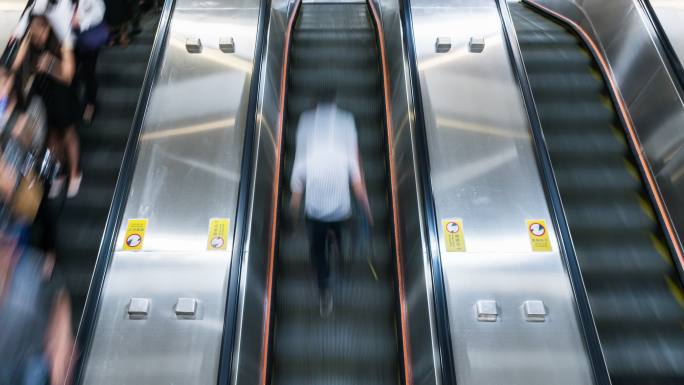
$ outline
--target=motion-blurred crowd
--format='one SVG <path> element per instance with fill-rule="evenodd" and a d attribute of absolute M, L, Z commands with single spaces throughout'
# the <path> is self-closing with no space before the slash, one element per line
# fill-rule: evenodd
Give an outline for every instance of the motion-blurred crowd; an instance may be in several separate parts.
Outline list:
<path fill-rule="evenodd" d="M 64 198 L 73 198 L 78 194 L 83 176 L 80 167 L 79 128 L 87 129 L 95 116 L 97 88 L 96 65 L 99 51 L 108 46 L 119 45 L 125 47 L 140 30 L 140 15 L 143 8 L 156 8 L 159 4 L 138 0 L 30 0 L 3 54 L 0 69 L 0 385 L 24 385 L 63 384 L 70 381 L 70 363 L 75 352 L 69 296 L 58 268 L 55 240 L 57 218 Z"/>

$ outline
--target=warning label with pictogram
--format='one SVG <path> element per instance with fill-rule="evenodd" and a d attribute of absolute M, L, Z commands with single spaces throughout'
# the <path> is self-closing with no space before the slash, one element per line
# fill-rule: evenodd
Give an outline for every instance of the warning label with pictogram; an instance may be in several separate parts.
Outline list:
<path fill-rule="evenodd" d="M 537 252 L 548 252 L 552 251 L 552 247 L 547 226 L 545 220 L 527 220 L 526 223 L 531 244 L 532 251 Z"/>
<path fill-rule="evenodd" d="M 211 218 L 209 224 L 207 247 L 207 250 L 227 250 L 227 243 L 228 239 L 229 227 L 230 220 L 227 218 Z"/>
<path fill-rule="evenodd" d="M 123 247 L 124 250 L 133 251 L 138 251 L 142 249 L 146 230 L 148 222 L 148 219 L 144 218 L 145 219 L 129 219 L 127 225 Z"/>
<path fill-rule="evenodd" d="M 463 223 L 461 219 L 444 219 L 442 222 L 442 227 L 446 249 L 447 252 L 466 252 L 465 243 L 464 232 L 463 227 Z"/>

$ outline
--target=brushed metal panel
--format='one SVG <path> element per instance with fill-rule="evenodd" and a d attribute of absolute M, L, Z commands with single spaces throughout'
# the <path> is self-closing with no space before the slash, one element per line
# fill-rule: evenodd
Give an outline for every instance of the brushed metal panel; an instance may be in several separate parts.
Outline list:
<path fill-rule="evenodd" d="M 251 174 L 252 186 L 250 199 L 251 205 L 246 222 L 247 230 L 246 248 L 243 252 L 235 348 L 233 353 L 232 384 L 252 385 L 258 382 L 262 372 L 262 351 L 264 331 L 264 318 L 267 305 L 266 287 L 270 237 L 272 229 L 270 225 L 273 213 L 272 200 L 275 174 L 277 137 L 278 133 L 279 100 L 285 38 L 285 31 L 294 0 L 273 0 L 270 5 L 270 19 L 268 25 L 266 51 L 261 67 L 261 78 L 259 82 L 259 96 L 257 108 L 257 134 L 255 142 L 255 163 Z"/>
<path fill-rule="evenodd" d="M 116 384 L 127 383 L 168 384 L 173 383 L 214 384 L 216 380 L 225 306 L 230 251 L 207 251 L 209 218 L 224 217 L 234 220 L 240 174 L 245 119 L 254 55 L 259 2 L 255 0 L 225 0 L 219 1 L 177 0 L 172 16 L 167 44 L 146 109 L 132 184 L 111 265 L 105 281 L 93 341 L 87 360 L 83 384 Z M 121 251 L 127 219 L 145 218 L 149 220 L 142 252 Z M 131 297 L 150 298 L 149 316 L 142 320 L 127 319 L 126 307 Z M 198 304 L 195 319 L 177 316 L 173 310 L 179 298 L 195 298 Z M 220 36 L 232 35 L 236 41 L 235 53 L 227 54 L 219 49 Z M 186 38 L 201 38 L 203 45 L 202 53 L 190 54 L 185 49 Z M 227 245 L 232 245 L 232 222 Z"/>
<path fill-rule="evenodd" d="M 427 241 L 424 236 L 425 232 L 424 210 L 420 193 L 419 177 L 416 160 L 416 129 L 413 98 L 407 53 L 405 48 L 399 0 L 380 0 L 376 2 L 383 29 L 389 73 L 390 103 L 393 125 L 392 130 L 393 160 L 397 184 L 396 189 L 398 205 L 399 233 L 403 265 L 408 329 L 408 346 L 410 350 L 411 370 L 414 385 L 440 384 L 441 380 L 441 369 L 434 311 L 432 272 Z"/>
<path fill-rule="evenodd" d="M 463 220 L 466 252 L 447 253 L 441 231 L 440 237 L 458 384 L 502 383 L 511 384 L 547 383 L 560 384 L 591 384 L 593 378 L 582 336 L 570 283 L 553 227 L 535 156 L 529 125 L 520 90 L 512 72 L 503 36 L 501 21 L 495 3 L 472 0 L 412 1 L 413 23 L 431 165 L 431 177 L 438 219 L 459 218 Z M 544 219 L 548 226 L 553 252 L 532 253 L 525 220 Z M 548 309 L 547 322 L 529 323 L 524 318 L 523 303 L 528 300 L 543 300 Z M 496 300 L 500 305 L 500 319 L 496 322 L 478 322 L 475 307 L 478 300 Z M 449 53 L 436 53 L 434 44 L 436 36 L 451 36 L 453 47 Z M 484 37 L 487 46 L 482 53 L 469 53 L 467 44 L 473 36 Z"/>
<path fill-rule="evenodd" d="M 655 11 L 659 21 L 666 33 L 670 42 L 680 61 L 684 60 L 684 25 L 681 20 L 684 20 L 684 2 L 677 0 L 648 0 Z"/>

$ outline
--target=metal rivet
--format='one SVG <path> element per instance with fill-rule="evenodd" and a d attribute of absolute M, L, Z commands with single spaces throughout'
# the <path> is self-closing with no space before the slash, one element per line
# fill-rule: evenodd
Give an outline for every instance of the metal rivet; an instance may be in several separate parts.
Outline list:
<path fill-rule="evenodd" d="M 485 47 L 485 41 L 484 37 L 471 37 L 469 43 L 469 51 L 473 53 L 482 53 Z"/>
<path fill-rule="evenodd" d="M 180 316 L 189 317 L 193 317 L 196 315 L 197 307 L 197 299 L 193 298 L 178 298 L 175 307 L 175 311 L 176 315 Z"/>
<path fill-rule="evenodd" d="M 480 300 L 476 302 L 477 317 L 478 321 L 487 322 L 495 322 L 498 317 L 498 306 L 497 301 L 493 300 Z"/>
<path fill-rule="evenodd" d="M 219 47 L 222 52 L 227 53 L 231 53 L 235 52 L 235 45 L 233 37 L 220 37 L 219 40 Z"/>
<path fill-rule="evenodd" d="M 449 51 L 450 50 L 452 45 L 450 37 L 446 37 L 442 36 L 443 37 L 437 37 L 436 42 L 436 52 L 440 53 L 444 53 Z"/>
<path fill-rule="evenodd" d="M 129 302 L 127 313 L 131 319 L 140 319 L 144 318 L 148 315 L 149 311 L 150 304 L 150 300 L 146 298 L 131 298 Z"/>
<path fill-rule="evenodd" d="M 547 312 L 543 301 L 537 300 L 529 300 L 524 302 L 523 306 L 526 319 L 529 322 L 544 322 L 546 319 Z"/>
<path fill-rule="evenodd" d="M 190 53 L 200 53 L 202 50 L 202 44 L 200 39 L 198 38 L 187 38 L 186 41 L 186 50 Z"/>

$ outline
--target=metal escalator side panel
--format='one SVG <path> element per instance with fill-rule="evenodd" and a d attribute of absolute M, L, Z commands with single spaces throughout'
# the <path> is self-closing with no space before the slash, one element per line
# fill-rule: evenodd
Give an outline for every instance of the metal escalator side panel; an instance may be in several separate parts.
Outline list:
<path fill-rule="evenodd" d="M 131 132 L 128 138 L 115 189 L 97 256 L 83 312 L 76 335 L 76 344 L 72 357 L 73 377 L 75 383 L 79 384 L 83 383 L 83 378 L 99 312 L 102 292 L 116 242 L 116 234 L 122 223 L 122 218 L 133 175 L 143 123 L 151 90 L 160 69 L 160 64 L 166 47 L 175 0 L 169 0 L 164 2 L 159 23 L 135 113 Z"/>
<path fill-rule="evenodd" d="M 259 14 L 259 2 L 251 1 L 229 9 L 219 2 L 199 4 L 190 0 L 166 1 L 163 24 L 166 34 L 158 35 L 155 47 L 156 66 L 150 70 L 136 119 L 139 132 L 126 155 L 128 164 L 127 175 L 117 186 L 120 202 L 108 225 L 108 237 L 100 253 L 108 259 L 97 264 L 108 273 L 99 284 L 101 288 L 92 338 L 80 382 L 101 384 L 129 382 L 185 382 L 199 384 L 216 384 L 227 291 L 235 235 L 234 230 L 241 176 L 242 158 Z M 140 251 L 125 250 L 126 222 L 142 217 L 149 223 Z M 225 222 L 224 249 L 211 247 L 207 239 L 213 217 Z M 230 30 L 237 44 L 233 52 L 225 52 L 218 47 L 225 30 Z M 140 317 L 131 306 L 142 302 L 136 299 L 147 300 L 147 315 Z M 194 303 L 195 315 L 189 316 L 182 311 L 180 304 Z M 200 53 L 187 43 L 200 40 Z M 186 357 L 203 357 L 188 364 Z"/>
<path fill-rule="evenodd" d="M 433 221 L 455 219 L 462 220 L 465 236 L 465 251 L 447 251 L 445 231 L 434 231 L 443 271 L 456 379 L 459 383 L 543 383 L 550 380 L 566 384 L 594 383 L 592 368 L 582 336 L 575 300 L 558 239 L 530 132 L 529 122 L 522 96 L 511 67 L 497 3 L 481 3 L 411 1 L 420 100 L 424 110 L 422 117 L 429 151 L 431 191 L 426 192 L 434 196 L 436 217 Z M 523 308 L 532 297 L 543 302 L 556 312 L 553 325 L 541 324 L 530 328 Z M 531 247 L 526 220 L 543 219 L 548 225 L 552 250 L 542 254 Z M 497 301 L 497 319 L 491 323 L 478 320 L 477 305 L 478 301 Z M 438 52 L 435 42 L 439 36 L 450 36 L 452 44 L 449 52 Z M 485 37 L 485 49 L 480 51 L 468 49 L 470 38 Z"/>
<path fill-rule="evenodd" d="M 561 248 L 572 284 L 574 296 L 578 306 L 579 318 L 594 377 L 596 384 L 607 384 L 611 383 L 588 298 L 585 285 L 583 280 L 565 214 L 562 201 L 546 144 L 541 129 L 540 119 L 520 48 L 516 31 L 507 1 L 497 1 L 507 36 L 506 44 L 525 100 L 531 126 L 539 163 L 541 164 L 542 172 L 550 202 L 550 209 L 553 214 L 560 240 L 558 244 Z"/>
<path fill-rule="evenodd" d="M 678 80 L 680 93 L 684 94 L 684 66 L 681 61 L 684 56 L 684 39 L 681 38 L 682 30 L 677 31 L 680 25 L 675 21 L 684 16 L 684 11 L 679 4 L 672 3 L 672 4 L 659 0 L 638 0 L 653 25 L 660 44 L 669 62 L 671 68 Z"/>
<path fill-rule="evenodd" d="M 452 347 L 452 335 L 450 329 L 446 289 L 445 287 L 439 240 L 437 218 L 430 177 L 430 160 L 428 150 L 426 126 L 417 60 L 412 12 L 409 0 L 399 0 L 399 4 L 404 38 L 410 70 L 410 77 L 415 110 L 415 120 L 418 144 L 416 148 L 417 158 L 416 162 L 419 166 L 418 174 L 423 208 L 425 214 L 424 218 L 428 252 L 432 270 L 431 275 L 432 281 L 435 321 L 438 337 L 439 355 L 440 363 L 439 368 L 441 384 L 447 385 L 456 384 L 456 372 L 454 355 Z"/>
<path fill-rule="evenodd" d="M 267 28 L 270 15 L 271 2 L 267 0 L 261 0 L 258 19 L 259 23 L 257 30 L 256 46 L 247 112 L 242 164 L 240 173 L 242 177 L 240 181 L 237 210 L 235 224 L 235 239 L 233 247 L 233 258 L 230 268 L 221 349 L 221 356 L 219 362 L 218 385 L 226 385 L 231 384 L 237 374 L 234 365 L 236 358 L 238 337 L 237 336 L 241 312 L 239 308 L 240 284 L 243 264 L 247 248 L 251 228 L 248 215 L 253 204 L 253 177 L 256 166 L 256 157 L 255 146 L 257 141 L 258 127 L 257 119 L 258 99 L 261 92 L 261 74 L 266 58 Z"/>

